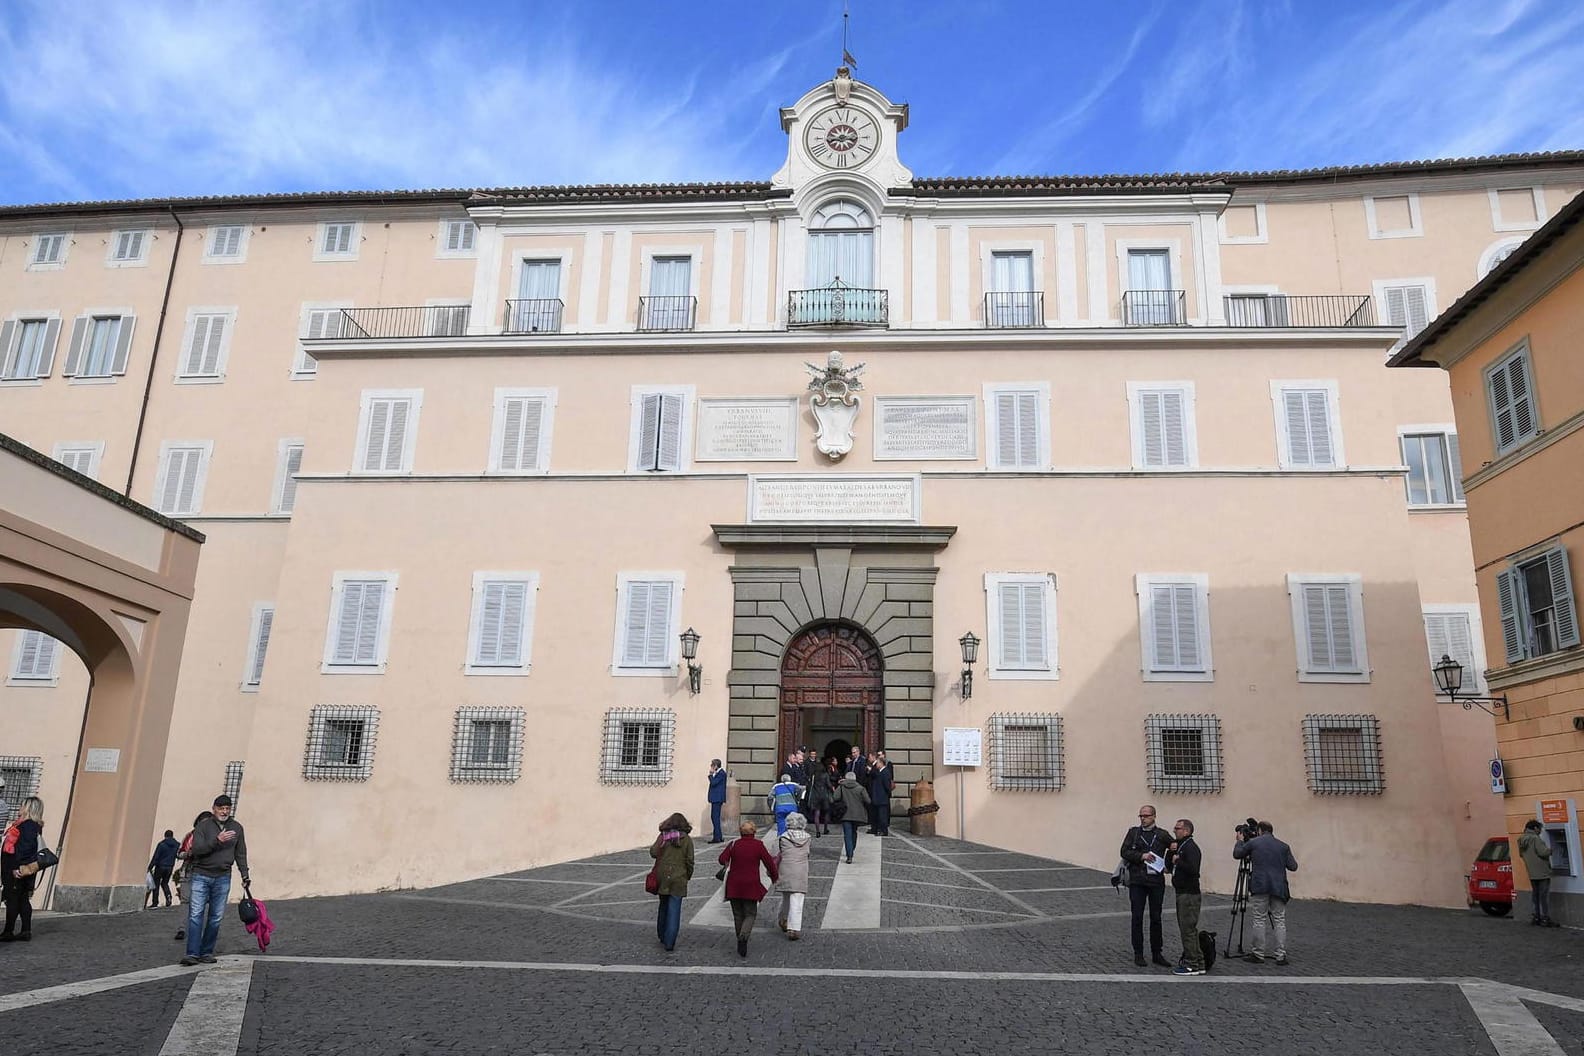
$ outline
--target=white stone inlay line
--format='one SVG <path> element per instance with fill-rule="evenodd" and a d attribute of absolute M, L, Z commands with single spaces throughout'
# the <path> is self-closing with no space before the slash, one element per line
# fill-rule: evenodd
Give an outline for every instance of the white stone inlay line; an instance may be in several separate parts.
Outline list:
<path fill-rule="evenodd" d="M 8 995 L 0 995 L 0 1013 L 81 997 L 198 972 L 197 968 L 171 965 L 130 972 L 119 975 L 50 986 Z"/>
<path fill-rule="evenodd" d="M 224 962 L 201 972 L 194 979 L 187 998 L 160 1051 L 160 1056 L 234 1056 L 240 1044 L 240 1036 L 249 996 L 254 961 L 250 958 L 227 958 Z"/>
<path fill-rule="evenodd" d="M 881 922 L 881 880 L 883 849 L 886 838 L 872 837 L 859 833 L 852 864 L 847 863 L 845 857 L 840 861 L 820 925 L 821 930 L 878 929 Z"/>
<path fill-rule="evenodd" d="M 1484 1028 L 1499 1056 L 1563 1056 L 1564 1051 L 1510 988 L 1486 983 L 1460 983 L 1459 987 Z"/>

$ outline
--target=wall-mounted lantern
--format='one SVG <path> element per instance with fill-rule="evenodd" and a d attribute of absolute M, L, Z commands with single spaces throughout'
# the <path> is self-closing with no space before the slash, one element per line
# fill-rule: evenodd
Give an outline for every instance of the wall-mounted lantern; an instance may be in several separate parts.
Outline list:
<path fill-rule="evenodd" d="M 1438 692 L 1447 695 L 1449 702 L 1461 703 L 1465 711 L 1476 706 L 1494 717 L 1497 712 L 1486 704 L 1500 705 L 1504 719 L 1510 722 L 1510 709 L 1506 695 L 1495 697 L 1461 696 L 1463 669 L 1461 664 L 1444 654 L 1440 661 L 1432 668 Z"/>
<path fill-rule="evenodd" d="M 973 675 L 972 666 L 976 661 L 980 640 L 970 632 L 959 640 L 963 662 L 965 666 L 961 677 L 961 694 L 964 699 L 972 697 L 972 689 Z"/>
<path fill-rule="evenodd" d="M 702 675 L 702 667 L 695 662 L 700 635 L 690 627 L 680 635 L 681 651 L 683 659 L 687 661 L 688 674 L 690 693 L 697 695 L 701 691 Z"/>

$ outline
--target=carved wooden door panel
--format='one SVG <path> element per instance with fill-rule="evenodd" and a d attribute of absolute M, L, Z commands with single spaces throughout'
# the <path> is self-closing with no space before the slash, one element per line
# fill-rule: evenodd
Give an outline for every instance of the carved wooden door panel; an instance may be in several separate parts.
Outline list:
<path fill-rule="evenodd" d="M 883 657 L 874 640 L 858 628 L 835 624 L 811 628 L 792 640 L 783 659 L 777 766 L 806 739 L 803 723 L 804 712 L 831 709 L 856 709 L 861 711 L 861 737 L 865 751 L 879 750 L 883 723 Z"/>

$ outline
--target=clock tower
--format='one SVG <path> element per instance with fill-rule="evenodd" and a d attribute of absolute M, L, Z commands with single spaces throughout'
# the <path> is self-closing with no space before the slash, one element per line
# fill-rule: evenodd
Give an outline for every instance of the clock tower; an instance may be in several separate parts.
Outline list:
<path fill-rule="evenodd" d="M 794 106 L 781 110 L 782 129 L 790 135 L 787 161 L 771 180 L 774 186 L 802 190 L 823 184 L 847 182 L 841 178 L 861 178 L 879 189 L 911 185 L 913 173 L 900 162 L 896 149 L 897 135 L 908 126 L 908 106 L 893 103 L 871 86 L 852 79 L 848 67 L 838 67 L 835 77 L 806 93 Z"/>

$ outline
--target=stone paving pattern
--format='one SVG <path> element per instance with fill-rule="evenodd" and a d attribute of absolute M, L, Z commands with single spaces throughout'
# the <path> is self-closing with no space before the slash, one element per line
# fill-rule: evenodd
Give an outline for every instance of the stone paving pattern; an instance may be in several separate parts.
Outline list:
<path fill-rule="evenodd" d="M 677 950 L 667 955 L 654 940 L 654 903 L 641 889 L 649 861 L 643 849 L 429 890 L 270 903 L 278 929 L 269 955 L 258 958 L 239 1052 L 582 1053 L 673 1051 L 831 1052 L 831 1039 L 856 1031 L 864 1052 L 1131 1052 L 1140 1020 L 1153 1024 L 1161 1052 L 1493 1053 L 1481 1025 L 1455 987 L 1446 985 L 1210 985 L 1162 978 L 1160 985 L 964 979 L 810 979 L 729 973 L 764 968 L 1133 974 L 1126 903 L 1100 872 L 947 839 L 897 836 L 883 842 L 881 929 L 836 932 L 819 928 L 841 844 L 834 836 L 816 840 L 804 941 L 789 943 L 774 927 L 778 895 L 766 901 L 747 961 L 738 959 L 729 929 L 687 924 L 717 888 L 711 848 L 703 844 Z M 1216 980 L 1286 977 L 1476 977 L 1584 998 L 1584 934 L 1464 911 L 1297 900 L 1289 908 L 1291 967 L 1220 961 Z M 38 917 L 34 943 L 0 945 L 0 995 L 175 963 L 183 949 L 172 937 L 183 911 L 163 909 L 117 916 Z M 64 1053 L 157 1053 L 190 983 L 186 976 L 0 1015 L 0 1032 Z M 727 970 L 714 976 L 306 964 L 272 961 L 278 955 L 692 967 Z M 1566 1052 L 1583 1055 L 1584 1013 L 1530 1005 Z M 231 908 L 222 930 L 220 954 L 257 952 Z M 1202 926 L 1226 939 L 1227 899 L 1211 895 Z M 268 863 L 255 862 L 256 891 L 268 897 Z M 1167 915 L 1167 954 L 1178 955 L 1174 917 Z M 883 841 L 863 840 L 860 856 Z"/>

